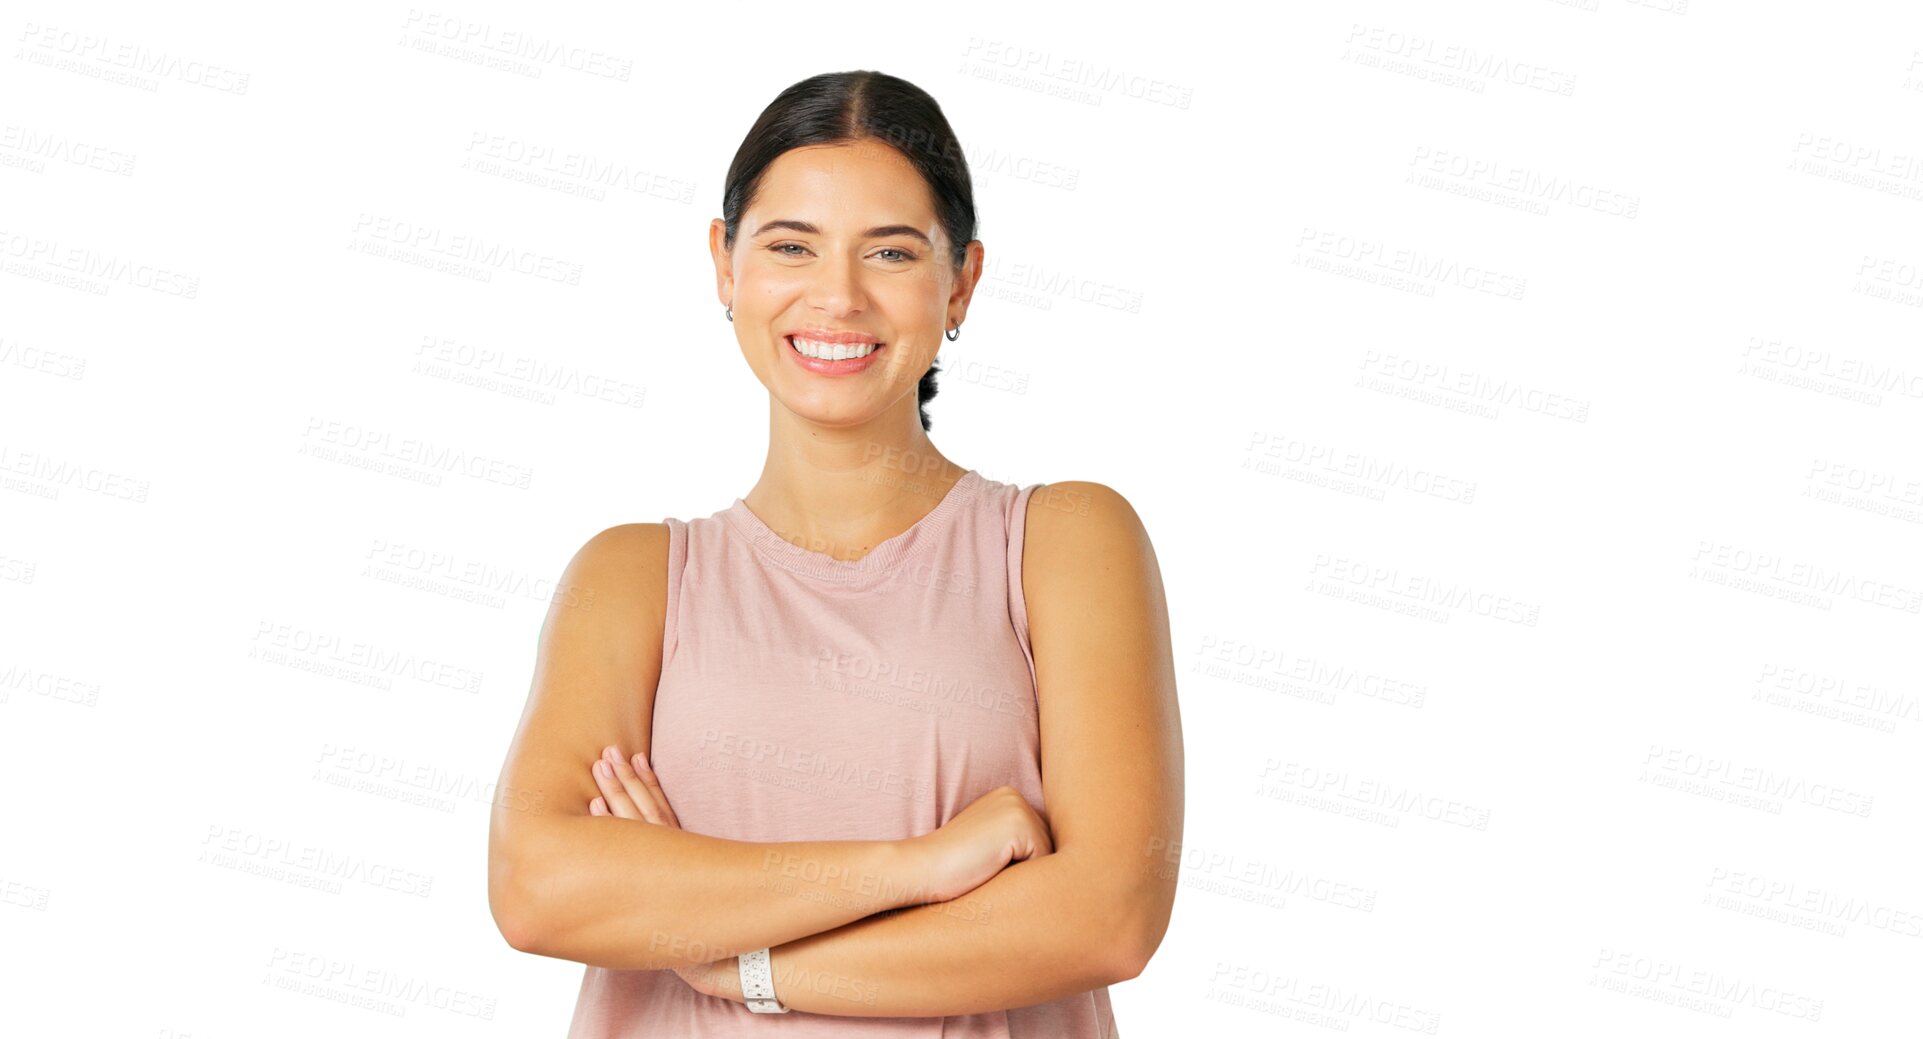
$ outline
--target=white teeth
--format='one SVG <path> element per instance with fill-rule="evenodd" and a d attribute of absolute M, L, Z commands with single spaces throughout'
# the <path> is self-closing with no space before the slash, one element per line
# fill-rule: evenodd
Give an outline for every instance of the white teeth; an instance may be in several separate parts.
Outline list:
<path fill-rule="evenodd" d="M 788 341 L 802 354 L 812 358 L 826 360 L 840 360 L 864 357 L 878 348 L 880 344 L 870 343 L 830 344 L 790 336 Z"/>

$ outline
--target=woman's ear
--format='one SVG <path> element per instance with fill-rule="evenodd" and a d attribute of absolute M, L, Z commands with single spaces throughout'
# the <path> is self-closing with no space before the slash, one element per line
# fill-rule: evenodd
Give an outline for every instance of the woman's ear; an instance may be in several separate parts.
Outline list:
<path fill-rule="evenodd" d="M 715 267 L 718 302 L 725 307 L 731 306 L 734 296 L 731 252 L 725 243 L 726 225 L 722 218 L 716 218 L 710 224 L 710 250 Z"/>
<path fill-rule="evenodd" d="M 979 239 L 969 241 L 966 250 L 966 259 L 954 282 L 951 292 L 950 303 L 959 307 L 955 314 L 957 318 L 964 319 L 973 294 L 983 273 L 985 248 Z"/>

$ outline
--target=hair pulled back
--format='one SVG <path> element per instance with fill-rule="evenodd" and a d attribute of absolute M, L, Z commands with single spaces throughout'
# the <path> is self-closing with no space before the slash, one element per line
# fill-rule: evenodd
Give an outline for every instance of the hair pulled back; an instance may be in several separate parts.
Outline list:
<path fill-rule="evenodd" d="M 925 91 L 906 80 L 877 71 L 861 70 L 819 74 L 787 87 L 763 110 L 737 151 L 725 178 L 723 208 L 725 246 L 732 251 L 742 215 L 753 202 L 766 169 L 781 155 L 794 148 L 875 140 L 894 147 L 915 167 L 930 188 L 939 221 L 950 244 L 950 264 L 959 272 L 966 260 L 968 243 L 975 239 L 976 216 L 970 175 L 964 154 L 936 100 Z M 932 424 L 925 406 L 937 395 L 938 360 L 923 374 L 918 387 L 920 419 L 925 432 Z"/>

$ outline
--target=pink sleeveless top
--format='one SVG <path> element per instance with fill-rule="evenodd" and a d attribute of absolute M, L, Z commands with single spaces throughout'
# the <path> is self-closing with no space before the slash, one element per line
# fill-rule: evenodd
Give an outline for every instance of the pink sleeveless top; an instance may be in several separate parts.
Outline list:
<path fill-rule="evenodd" d="M 934 831 L 981 795 L 1006 783 L 1038 810 L 1043 808 L 1035 676 L 1020 579 L 1026 503 L 1035 489 L 992 481 L 971 468 L 916 525 L 849 562 L 784 541 L 740 500 L 704 519 L 664 519 L 669 531 L 667 608 L 649 759 L 684 830 L 744 841 L 904 839 Z M 1115 1039 L 1117 1034 L 1106 987 L 1034 1006 L 949 1017 L 857 1017 L 814 1013 L 756 1014 L 737 1002 L 699 994 L 671 970 L 625 971 L 589 966 L 579 993 L 569 1039 L 716 1039 L 751 1035 L 905 1037 L 939 1039 Z"/>

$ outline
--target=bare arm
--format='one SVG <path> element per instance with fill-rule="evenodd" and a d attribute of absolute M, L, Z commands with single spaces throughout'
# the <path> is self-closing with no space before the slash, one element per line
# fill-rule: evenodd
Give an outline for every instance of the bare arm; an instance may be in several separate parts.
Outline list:
<path fill-rule="evenodd" d="M 927 1016 L 976 1013 L 1046 1002 L 1139 975 L 1166 931 L 1172 911 L 1183 822 L 1183 751 L 1164 591 L 1152 547 L 1131 506 L 1102 484 L 1071 482 L 1038 489 L 1031 500 L 1023 575 L 1037 672 L 1046 813 L 1054 835 L 1055 853 L 1010 866 L 960 899 L 887 913 L 774 947 L 770 959 L 778 998 L 795 1010 L 850 1016 Z M 737 977 L 726 968 L 710 975 L 719 995 L 740 999 Z"/>
<path fill-rule="evenodd" d="M 914 844 L 892 841 L 743 842 L 650 825 L 612 825 L 589 814 L 588 804 L 598 793 L 588 767 L 611 742 L 627 753 L 650 747 L 654 692 L 660 675 L 668 531 L 663 524 L 628 524 L 603 530 L 572 558 L 542 629 L 532 689 L 497 786 L 489 833 L 489 901 L 497 926 L 511 946 L 519 950 L 617 969 L 658 969 L 706 962 L 828 930 L 889 908 L 920 903 L 922 857 Z"/>
<path fill-rule="evenodd" d="M 1051 1001 L 1136 976 L 1132 946 L 1114 933 L 1122 922 L 1115 884 L 1098 883 L 1099 873 L 1081 858 L 1058 852 L 1009 865 L 984 885 L 958 899 L 880 914 L 836 929 L 772 947 L 770 959 L 777 996 L 790 1009 L 843 1016 L 933 1016 L 981 1013 Z M 726 998 L 741 999 L 733 960 L 713 975 Z"/>

